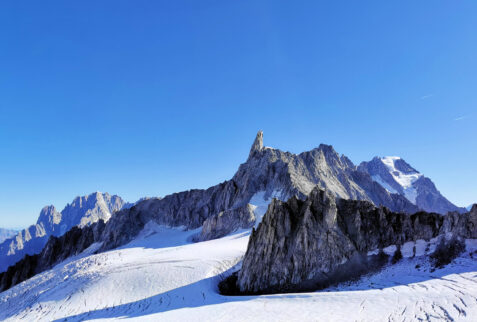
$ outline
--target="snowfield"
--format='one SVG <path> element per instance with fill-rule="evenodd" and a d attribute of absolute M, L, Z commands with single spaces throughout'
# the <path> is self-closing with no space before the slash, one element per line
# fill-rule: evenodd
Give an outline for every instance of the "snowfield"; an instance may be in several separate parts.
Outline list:
<path fill-rule="evenodd" d="M 402 186 L 405 196 L 408 200 L 414 204 L 416 204 L 416 200 L 418 193 L 416 189 L 413 185 L 423 174 L 416 172 L 406 174 L 396 169 L 395 162 L 402 159 L 399 157 L 385 157 L 380 158 L 387 168 L 388 168 L 389 172 L 397 183 Z M 382 186 L 390 192 L 395 193 L 390 186 L 386 184 Z M 379 179 L 373 177 L 373 179 L 379 183 L 384 183 L 384 182 L 379 175 Z M 387 189 L 391 188 L 392 190 Z"/>
<path fill-rule="evenodd" d="M 257 296 L 228 297 L 217 294 L 217 285 L 222 273 L 236 269 L 246 249 L 250 231 L 240 231 L 220 239 L 197 243 L 189 242 L 200 230 L 186 231 L 179 228 L 166 228 L 150 222 L 134 241 L 123 247 L 104 253 L 91 255 L 101 245 L 93 245 L 83 253 L 0 294 L 0 319 L 11 321 L 21 320 L 32 321 L 63 321 L 127 319 L 153 321 L 416 321 L 475 321 L 477 314 L 477 253 L 469 254 L 477 250 L 477 240 L 467 240 L 466 253 L 444 268 L 432 272 L 425 256 L 412 257 L 413 242 L 403 248 L 404 259 L 397 264 L 353 283 L 344 284 L 319 292 Z M 418 241 L 415 247 L 423 253 L 432 246 L 423 241 Z"/>

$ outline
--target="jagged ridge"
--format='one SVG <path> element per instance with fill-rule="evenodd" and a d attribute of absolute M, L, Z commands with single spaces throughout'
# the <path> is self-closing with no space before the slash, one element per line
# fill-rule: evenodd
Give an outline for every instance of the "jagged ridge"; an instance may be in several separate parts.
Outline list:
<path fill-rule="evenodd" d="M 270 204 L 269 208 L 257 230 L 252 232 L 241 270 L 238 274 L 237 286 L 242 293 L 268 293 L 313 290 L 366 272 L 374 266 L 376 258 L 368 259 L 367 252 L 393 245 L 400 245 L 408 241 L 425 240 L 449 233 L 460 238 L 477 238 L 477 205 L 470 212 L 462 215 L 456 212 L 443 215 L 432 213 L 420 212 L 413 214 L 404 214 L 392 212 L 384 207 L 375 207 L 372 203 L 365 201 L 338 199 L 331 193 L 315 188 L 304 202 L 294 197 L 286 202 L 275 200 Z"/>
<path fill-rule="evenodd" d="M 118 196 L 105 193 L 96 192 L 86 196 L 77 197 L 59 213 L 54 206 L 46 206 L 41 211 L 36 224 L 29 227 L 19 232 L 14 236 L 6 240 L 0 244 L 0 272 L 5 271 L 9 266 L 14 264 L 26 255 L 32 255 L 40 253 L 46 244 L 50 236 L 61 236 L 73 227 L 77 226 L 81 228 L 92 224 L 99 220 L 108 221 L 113 213 L 129 205 Z"/>

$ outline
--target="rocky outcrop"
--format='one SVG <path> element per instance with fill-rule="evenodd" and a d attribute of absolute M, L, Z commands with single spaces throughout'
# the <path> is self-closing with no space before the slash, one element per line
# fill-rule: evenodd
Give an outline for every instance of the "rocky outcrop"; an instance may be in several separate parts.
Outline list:
<path fill-rule="evenodd" d="M 367 256 L 367 252 L 392 245 L 400 245 L 407 241 L 414 241 L 418 239 L 428 240 L 439 235 L 449 233 L 464 238 L 477 238 L 477 206 L 469 213 L 462 215 L 454 212 L 444 216 L 434 213 L 419 212 L 414 214 L 394 213 L 384 207 L 375 207 L 371 202 L 341 199 L 336 199 L 333 193 L 315 188 L 304 202 L 294 196 L 286 202 L 275 200 L 270 204 L 269 208 L 257 230 L 252 232 L 241 270 L 238 274 L 237 286 L 242 293 L 266 293 L 311 290 L 364 273 L 377 264 Z"/>
<path fill-rule="evenodd" d="M 202 241 L 214 239 L 225 236 L 239 229 L 243 229 L 252 228 L 255 223 L 254 206 L 247 204 L 247 205 L 222 212 L 206 219 L 202 227 L 202 231 L 195 241 Z"/>

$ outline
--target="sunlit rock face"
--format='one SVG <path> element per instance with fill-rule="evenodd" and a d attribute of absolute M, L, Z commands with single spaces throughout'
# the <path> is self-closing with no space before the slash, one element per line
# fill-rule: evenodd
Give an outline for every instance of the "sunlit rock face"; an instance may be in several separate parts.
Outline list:
<path fill-rule="evenodd" d="M 59 213 L 53 205 L 44 207 L 40 213 L 36 224 L 29 227 L 21 231 L 0 243 L 0 272 L 4 271 L 10 266 L 22 259 L 26 255 L 32 255 L 40 253 L 47 242 L 50 236 L 61 236 L 75 226 L 82 227 L 88 226 L 100 220 L 107 221 L 111 218 L 112 214 L 128 205 L 127 203 L 118 196 L 105 193 L 96 192 L 86 196 L 77 197 Z"/>

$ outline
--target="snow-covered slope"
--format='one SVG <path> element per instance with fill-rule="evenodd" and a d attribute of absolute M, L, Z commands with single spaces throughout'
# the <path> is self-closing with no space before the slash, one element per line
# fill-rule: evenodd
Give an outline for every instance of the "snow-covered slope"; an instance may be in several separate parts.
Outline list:
<path fill-rule="evenodd" d="M 452 211 L 457 211 L 462 212 L 466 209 L 457 207 L 449 201 L 439 192 L 434 184 L 431 180 L 420 173 L 399 157 L 389 156 L 391 157 L 376 157 L 368 162 L 362 162 L 358 168 L 360 171 L 368 173 L 374 181 L 378 183 L 390 193 L 396 193 L 401 195 L 422 210 L 430 212 L 435 212 L 443 214 Z"/>
<path fill-rule="evenodd" d="M 432 271 L 425 257 L 410 258 L 414 246 L 410 244 L 403 247 L 404 260 L 374 275 L 364 277 L 357 282 L 339 286 L 318 292 L 261 296 L 227 297 L 218 294 L 216 286 L 222 274 L 236 265 L 245 252 L 250 231 L 241 231 L 223 238 L 199 243 L 190 243 L 190 238 L 200 230 L 187 231 L 159 226 L 150 221 L 135 240 L 122 248 L 95 255 L 89 255 L 101 245 L 95 244 L 83 253 L 0 294 L 0 319 L 10 321 L 63 321 L 126 319 L 156 321 L 341 321 L 357 320 L 370 321 L 439 320 L 472 321 L 477 314 L 477 262 L 469 256 L 470 251 L 476 256 L 477 244 L 476 240 L 467 240 L 467 252 L 443 269 Z M 418 254 L 433 250 L 433 243 L 418 242 Z"/>
<path fill-rule="evenodd" d="M 58 212 L 54 206 L 46 206 L 41 211 L 36 224 L 29 227 L 21 231 L 0 243 L 0 272 L 4 271 L 10 266 L 22 259 L 26 255 L 38 254 L 44 247 L 50 236 L 60 236 L 75 226 L 83 227 L 91 224 L 101 219 L 105 221 L 109 220 L 113 213 L 123 208 L 127 205 L 119 196 L 96 192 L 89 195 L 75 198 L 72 203 L 67 205 L 62 212 Z"/>

